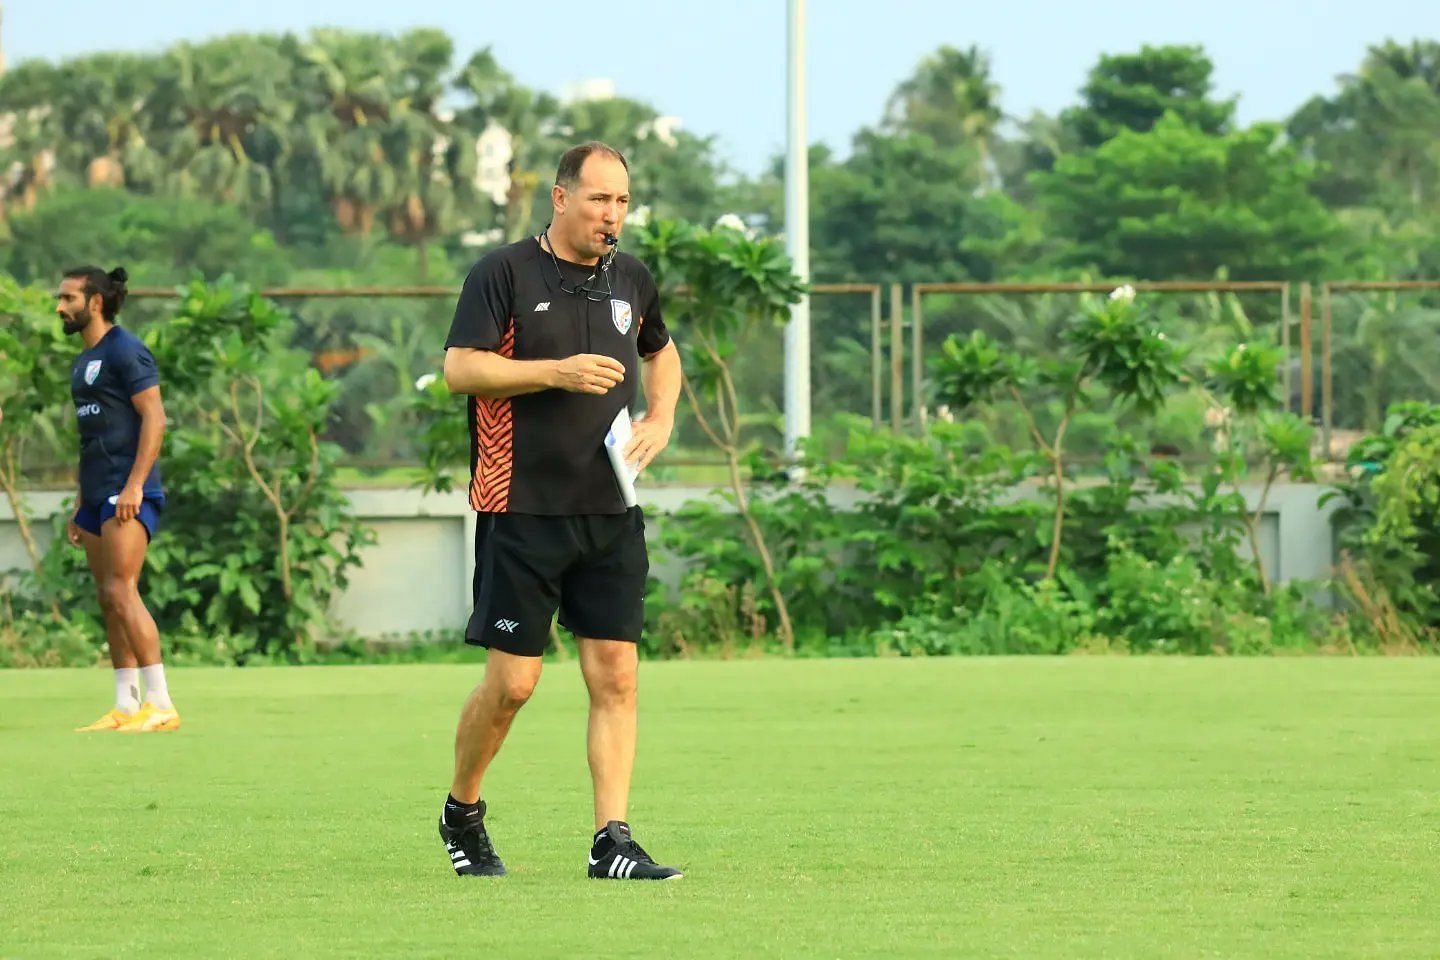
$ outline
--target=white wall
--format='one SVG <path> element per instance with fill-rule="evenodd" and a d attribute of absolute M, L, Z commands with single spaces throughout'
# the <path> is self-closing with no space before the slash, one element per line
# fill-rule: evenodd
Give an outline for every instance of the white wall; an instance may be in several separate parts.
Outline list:
<path fill-rule="evenodd" d="M 350 585 L 334 606 L 340 621 L 365 636 L 463 627 L 469 613 L 473 562 L 474 514 L 468 509 L 463 492 L 427 496 L 411 490 L 362 490 L 349 494 L 358 514 L 376 532 L 377 542 L 363 551 L 362 567 L 350 570 Z M 1327 487 L 1307 484 L 1283 484 L 1272 489 L 1261 529 L 1261 548 L 1268 574 L 1276 580 L 1315 579 L 1327 576 L 1334 561 L 1334 541 L 1331 515 L 1339 504 L 1318 507 L 1317 501 Z M 0 502 L 0 571 L 29 565 L 7 503 Z M 642 504 L 650 515 L 673 510 L 686 501 L 704 496 L 707 490 L 696 487 L 662 487 L 642 492 Z M 38 492 L 29 498 L 33 511 L 42 516 L 60 509 L 67 494 Z M 35 531 L 43 549 L 49 538 L 49 523 L 43 521 Z M 1253 508 L 1260 491 L 1252 488 L 1244 491 Z M 657 576 L 667 572 L 654 563 Z"/>

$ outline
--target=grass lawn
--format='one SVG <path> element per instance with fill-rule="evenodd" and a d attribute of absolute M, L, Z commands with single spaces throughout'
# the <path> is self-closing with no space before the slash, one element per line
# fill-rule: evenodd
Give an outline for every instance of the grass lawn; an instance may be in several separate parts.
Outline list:
<path fill-rule="evenodd" d="M 448 782 L 453 722 L 480 665 L 171 670 L 185 729 L 169 735 L 72 734 L 109 705 L 109 671 L 0 671 L 0 956 L 9 957 L 865 957 L 1424 957 L 1440 955 L 1440 660 L 1075 658 L 647 663 L 642 674 L 642 741 L 631 820 L 641 843 L 688 875 L 668 885 L 585 880 L 591 808 L 583 742 L 584 694 L 575 663 L 551 665 L 486 783 L 492 835 L 512 874 L 503 880 L 457 879 L 434 828 Z"/>

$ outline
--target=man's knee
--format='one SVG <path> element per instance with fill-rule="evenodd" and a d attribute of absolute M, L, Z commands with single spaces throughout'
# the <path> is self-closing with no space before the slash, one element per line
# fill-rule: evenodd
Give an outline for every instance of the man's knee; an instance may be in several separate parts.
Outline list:
<path fill-rule="evenodd" d="M 530 698 L 538 682 L 540 673 L 538 669 L 532 671 L 525 669 L 517 670 L 511 669 L 499 673 L 486 679 L 502 709 L 510 711 L 518 711 Z"/>
<path fill-rule="evenodd" d="M 635 700 L 638 686 L 638 668 L 633 651 L 617 647 L 596 655 L 586 678 L 592 700 L 604 703 L 625 703 Z"/>
<path fill-rule="evenodd" d="M 127 608 L 132 598 L 137 595 L 136 584 L 123 578 L 117 577 L 106 577 L 101 579 L 97 585 L 97 591 L 102 611 L 108 614 L 121 614 Z"/>

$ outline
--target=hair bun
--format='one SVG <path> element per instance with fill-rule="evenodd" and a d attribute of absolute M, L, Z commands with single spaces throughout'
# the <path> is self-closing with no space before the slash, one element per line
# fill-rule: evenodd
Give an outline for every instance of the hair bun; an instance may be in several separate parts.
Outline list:
<path fill-rule="evenodd" d="M 111 281 L 117 284 L 125 284 L 128 280 L 128 272 L 122 267 L 116 267 L 107 274 Z"/>

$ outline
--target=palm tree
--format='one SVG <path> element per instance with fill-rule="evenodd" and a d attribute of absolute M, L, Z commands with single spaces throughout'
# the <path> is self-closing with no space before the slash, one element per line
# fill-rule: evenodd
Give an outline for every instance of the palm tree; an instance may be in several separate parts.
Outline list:
<path fill-rule="evenodd" d="M 461 71 L 455 82 L 456 88 L 470 96 L 473 104 L 456 114 L 461 127 L 476 137 L 492 123 L 507 131 L 511 140 L 510 181 L 504 212 L 504 234 L 508 243 L 518 240 L 529 231 L 537 191 L 554 157 L 554 137 L 558 130 L 559 103 L 551 96 L 522 86 L 503 70 L 488 48 L 475 54 Z"/>
<path fill-rule="evenodd" d="M 1000 90 L 992 79 L 990 58 L 976 47 L 960 50 L 946 45 L 922 61 L 914 74 L 897 87 L 887 104 L 885 127 L 893 132 L 924 133 L 944 148 L 972 145 L 977 149 L 982 166 L 987 166 L 996 130 L 1003 117 L 999 102 Z"/>
<path fill-rule="evenodd" d="M 9 71 L 0 80 L 0 214 L 9 207 L 32 208 L 41 193 L 50 186 L 58 161 L 53 145 L 62 139 L 59 118 L 54 104 L 64 97 L 65 82 L 59 69 L 41 61 L 31 60 Z"/>
<path fill-rule="evenodd" d="M 315 156 L 322 184 L 337 222 L 343 232 L 353 235 L 370 235 L 378 212 L 395 194 L 397 177 L 386 156 L 383 131 L 398 106 L 390 78 L 401 68 L 391 39 L 380 35 L 328 29 L 314 30 L 308 43 L 301 48 L 302 66 L 300 79 L 307 94 L 302 138 L 303 146 Z"/>
<path fill-rule="evenodd" d="M 169 55 L 175 81 L 157 94 L 157 122 L 174 131 L 164 149 L 174 171 L 173 186 L 181 195 L 214 197 L 254 210 L 266 208 L 275 201 L 276 179 L 273 172 L 287 154 L 293 110 L 293 41 L 288 37 L 234 35 L 198 45 L 179 44 Z"/>

